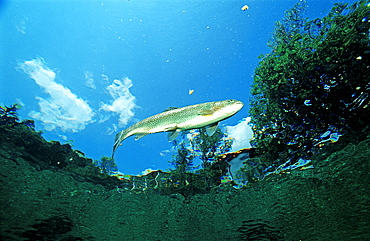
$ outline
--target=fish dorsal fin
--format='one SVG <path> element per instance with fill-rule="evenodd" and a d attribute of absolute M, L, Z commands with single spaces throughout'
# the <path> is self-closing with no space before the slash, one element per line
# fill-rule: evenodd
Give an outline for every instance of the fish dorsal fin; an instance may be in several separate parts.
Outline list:
<path fill-rule="evenodd" d="M 216 122 L 208 126 L 206 126 L 206 132 L 208 136 L 213 136 L 213 135 L 217 130 L 218 126 L 218 122 Z"/>
<path fill-rule="evenodd" d="M 150 133 L 141 133 L 139 134 L 135 134 L 135 141 L 136 141 L 141 138 L 149 134 Z"/>
<path fill-rule="evenodd" d="M 179 130 L 174 130 L 176 131 L 169 131 L 168 134 L 168 141 L 170 141 L 170 142 L 174 140 L 178 136 L 180 132 Z"/>
<path fill-rule="evenodd" d="M 179 107 L 169 107 L 162 112 L 164 112 L 176 109 L 179 109 Z"/>
<path fill-rule="evenodd" d="M 214 112 L 214 111 L 208 109 L 206 110 L 200 110 L 198 113 L 199 115 L 206 116 L 212 115 Z"/>

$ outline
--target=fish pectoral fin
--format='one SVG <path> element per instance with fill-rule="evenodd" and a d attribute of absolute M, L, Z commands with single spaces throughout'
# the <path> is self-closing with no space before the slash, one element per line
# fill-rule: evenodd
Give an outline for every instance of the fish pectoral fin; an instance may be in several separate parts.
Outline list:
<path fill-rule="evenodd" d="M 217 130 L 218 126 L 218 122 L 217 122 L 215 123 L 214 123 L 208 126 L 206 126 L 206 132 L 208 136 L 213 136 L 213 135 Z"/>
<path fill-rule="evenodd" d="M 141 133 L 139 134 L 135 134 L 135 141 L 136 141 L 141 138 L 149 134 L 147 133 Z"/>
<path fill-rule="evenodd" d="M 210 110 L 201 110 L 197 113 L 200 115 L 206 116 L 213 115 L 214 111 Z"/>
<path fill-rule="evenodd" d="M 164 127 L 164 130 L 165 132 L 170 131 L 175 131 L 177 128 L 177 124 L 170 124 L 172 125 L 168 125 Z"/>
<path fill-rule="evenodd" d="M 168 132 L 168 141 L 170 142 L 172 141 L 179 135 L 180 131 L 181 130 L 176 130 Z"/>

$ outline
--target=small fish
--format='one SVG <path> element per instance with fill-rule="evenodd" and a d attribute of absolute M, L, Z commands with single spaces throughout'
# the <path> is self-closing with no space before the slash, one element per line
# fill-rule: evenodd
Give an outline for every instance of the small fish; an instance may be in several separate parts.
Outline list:
<path fill-rule="evenodd" d="M 169 142 L 175 139 L 181 131 L 206 127 L 206 131 L 209 136 L 212 136 L 216 130 L 219 122 L 232 116 L 238 112 L 244 105 L 241 101 L 230 99 L 232 100 L 227 100 L 203 103 L 179 108 L 171 108 L 163 112 L 140 121 L 126 129 L 121 131 L 116 135 L 113 149 L 112 158 L 123 140 L 135 134 L 135 141 L 149 134 L 161 132 L 169 132 L 168 136 Z"/>

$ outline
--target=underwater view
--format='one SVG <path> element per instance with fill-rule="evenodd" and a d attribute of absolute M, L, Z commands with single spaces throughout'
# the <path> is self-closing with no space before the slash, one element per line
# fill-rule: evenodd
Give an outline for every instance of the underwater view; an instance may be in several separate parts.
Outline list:
<path fill-rule="evenodd" d="M 370 240 L 370 0 L 364 0 L 252 0 L 248 1 L 212 0 L 75 0 L 0 0 L 0 165 L 0 240 L 45 240 L 56 241 L 89 240 L 146 240 L 150 241 L 233 240 L 267 241 L 352 240 Z"/>

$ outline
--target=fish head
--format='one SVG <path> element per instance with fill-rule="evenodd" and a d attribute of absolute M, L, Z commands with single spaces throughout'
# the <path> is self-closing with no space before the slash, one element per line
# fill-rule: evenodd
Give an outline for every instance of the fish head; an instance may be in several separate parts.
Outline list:
<path fill-rule="evenodd" d="M 226 100 L 217 102 L 214 103 L 214 107 L 213 108 L 219 112 L 225 114 L 223 115 L 231 116 L 238 112 L 244 105 L 243 102 L 237 100 L 231 99 L 230 100 Z"/>

